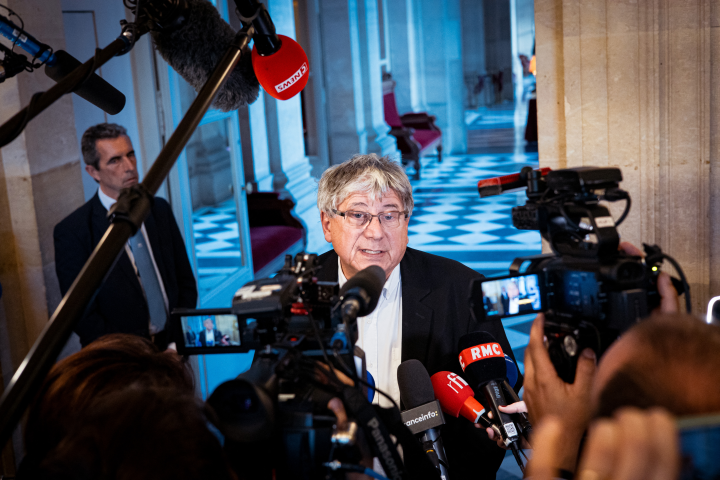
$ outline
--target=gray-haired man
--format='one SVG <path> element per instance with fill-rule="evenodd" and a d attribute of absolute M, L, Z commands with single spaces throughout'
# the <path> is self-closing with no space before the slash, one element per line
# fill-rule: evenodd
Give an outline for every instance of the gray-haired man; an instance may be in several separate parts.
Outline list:
<path fill-rule="evenodd" d="M 460 337 L 467 332 L 483 330 L 491 333 L 509 355 L 513 354 L 500 322 L 477 324 L 471 317 L 468 302 L 470 280 L 481 277 L 478 273 L 455 261 L 408 248 L 408 223 L 413 207 L 412 188 L 401 166 L 388 158 L 371 154 L 355 156 L 347 162 L 332 167 L 325 171 L 319 183 L 318 200 L 322 226 L 326 240 L 332 243 L 334 249 L 319 257 L 323 269 L 318 273 L 318 280 L 338 281 L 341 285 L 356 273 L 370 265 L 379 265 L 385 270 L 387 279 L 377 307 L 371 315 L 358 319 L 358 344 L 366 353 L 368 370 L 375 378 L 378 388 L 390 394 L 396 401 L 400 401 L 396 375 L 398 365 L 404 360 L 417 359 L 424 364 L 430 375 L 443 370 L 459 372 L 457 345 Z M 493 479 L 505 453 L 488 439 L 486 433 L 475 429 L 469 422 L 450 418 L 443 432 L 444 443 L 453 478 Z M 383 405 L 390 403 L 385 399 L 376 395 L 376 401 Z"/>

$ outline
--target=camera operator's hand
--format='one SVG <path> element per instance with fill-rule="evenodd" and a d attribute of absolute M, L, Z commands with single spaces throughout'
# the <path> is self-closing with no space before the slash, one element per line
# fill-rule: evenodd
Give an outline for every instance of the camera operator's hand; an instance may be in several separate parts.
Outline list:
<path fill-rule="evenodd" d="M 629 408 L 620 410 L 613 419 L 604 419 L 594 422 L 590 430 L 580 461 L 580 467 L 576 476 L 577 480 L 594 479 L 633 480 L 674 480 L 678 477 L 680 464 L 678 440 L 676 428 L 670 415 L 659 409 L 644 411 Z M 558 451 L 557 447 L 563 436 L 562 422 L 556 417 L 548 417 L 535 429 L 536 447 L 527 469 L 528 476 L 536 480 L 544 480 L 558 477 Z"/>
<path fill-rule="evenodd" d="M 558 376 L 544 343 L 544 314 L 539 314 L 533 324 L 531 331 L 529 344 L 525 352 L 525 369 L 524 398 L 527 404 L 529 418 L 532 424 L 537 425 L 549 415 L 561 419 L 563 435 L 558 447 L 561 462 L 557 467 L 574 472 L 580 441 L 591 417 L 591 389 L 596 367 L 595 353 L 590 349 L 584 349 L 578 360 L 574 384 L 567 384 Z"/>
<path fill-rule="evenodd" d="M 660 313 L 676 313 L 680 311 L 679 304 L 679 296 L 672 283 L 670 276 L 666 272 L 661 272 L 658 277 L 657 283 L 658 289 L 661 299 L 661 303 L 659 309 Z M 645 256 L 641 250 L 629 242 L 621 242 L 619 246 L 620 250 L 629 255 L 638 256 L 644 258 Z"/>

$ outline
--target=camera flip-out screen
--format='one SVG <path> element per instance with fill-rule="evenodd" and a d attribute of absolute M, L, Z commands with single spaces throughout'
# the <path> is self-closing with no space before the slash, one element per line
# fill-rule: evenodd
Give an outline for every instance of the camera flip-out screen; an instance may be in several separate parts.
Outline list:
<path fill-rule="evenodd" d="M 525 275 L 483 280 L 478 282 L 482 293 L 482 311 L 485 318 L 499 318 L 536 313 L 543 311 L 544 306 L 542 301 L 541 284 L 538 274 L 525 274 Z"/>
<path fill-rule="evenodd" d="M 216 353 L 245 352 L 248 350 L 241 345 L 241 331 L 237 315 L 231 314 L 231 309 L 205 309 L 201 310 L 174 310 L 172 321 L 180 323 L 182 338 L 176 342 L 178 349 L 178 353 L 185 355 Z"/>

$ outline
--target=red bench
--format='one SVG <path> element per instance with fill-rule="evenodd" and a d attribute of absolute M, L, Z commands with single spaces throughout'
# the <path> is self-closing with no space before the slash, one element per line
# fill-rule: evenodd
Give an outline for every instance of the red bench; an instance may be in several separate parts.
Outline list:
<path fill-rule="evenodd" d="M 396 82 L 386 73 L 383 83 L 384 114 L 386 123 L 391 127 L 390 134 L 396 137 L 397 146 L 401 153 L 403 164 L 413 162 L 416 174 L 415 178 L 420 179 L 420 157 L 436 152 L 439 162 L 442 162 L 442 132 L 435 124 L 435 117 L 424 112 L 408 113 L 400 116 L 397 110 L 394 90 Z"/>
<path fill-rule="evenodd" d="M 256 192 L 247 195 L 251 245 L 254 271 L 256 278 L 264 278 L 278 271 L 283 267 L 286 254 L 294 255 L 304 251 L 306 244 L 305 231 L 301 222 L 291 215 L 295 203 L 289 199 L 280 199 L 278 192 Z"/>

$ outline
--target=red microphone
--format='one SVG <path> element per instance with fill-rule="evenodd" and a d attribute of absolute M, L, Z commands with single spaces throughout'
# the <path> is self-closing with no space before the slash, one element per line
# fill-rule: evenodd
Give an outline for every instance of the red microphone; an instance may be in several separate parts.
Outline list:
<path fill-rule="evenodd" d="M 435 396 L 440 403 L 442 411 L 457 418 L 461 415 L 475 424 L 481 421 L 481 415 L 485 412 L 485 408 L 474 398 L 473 390 L 463 378 L 456 374 L 448 371 L 440 371 L 431 376 L 431 380 Z M 483 417 L 483 423 L 487 423 Z"/>
<path fill-rule="evenodd" d="M 276 35 L 282 44 L 274 54 L 264 56 L 258 53 L 257 45 L 252 52 L 252 63 L 255 74 L 262 88 L 273 97 L 280 100 L 287 100 L 298 94 L 306 86 L 309 76 L 309 67 L 307 55 L 299 44 L 291 38 L 283 35 Z"/>

